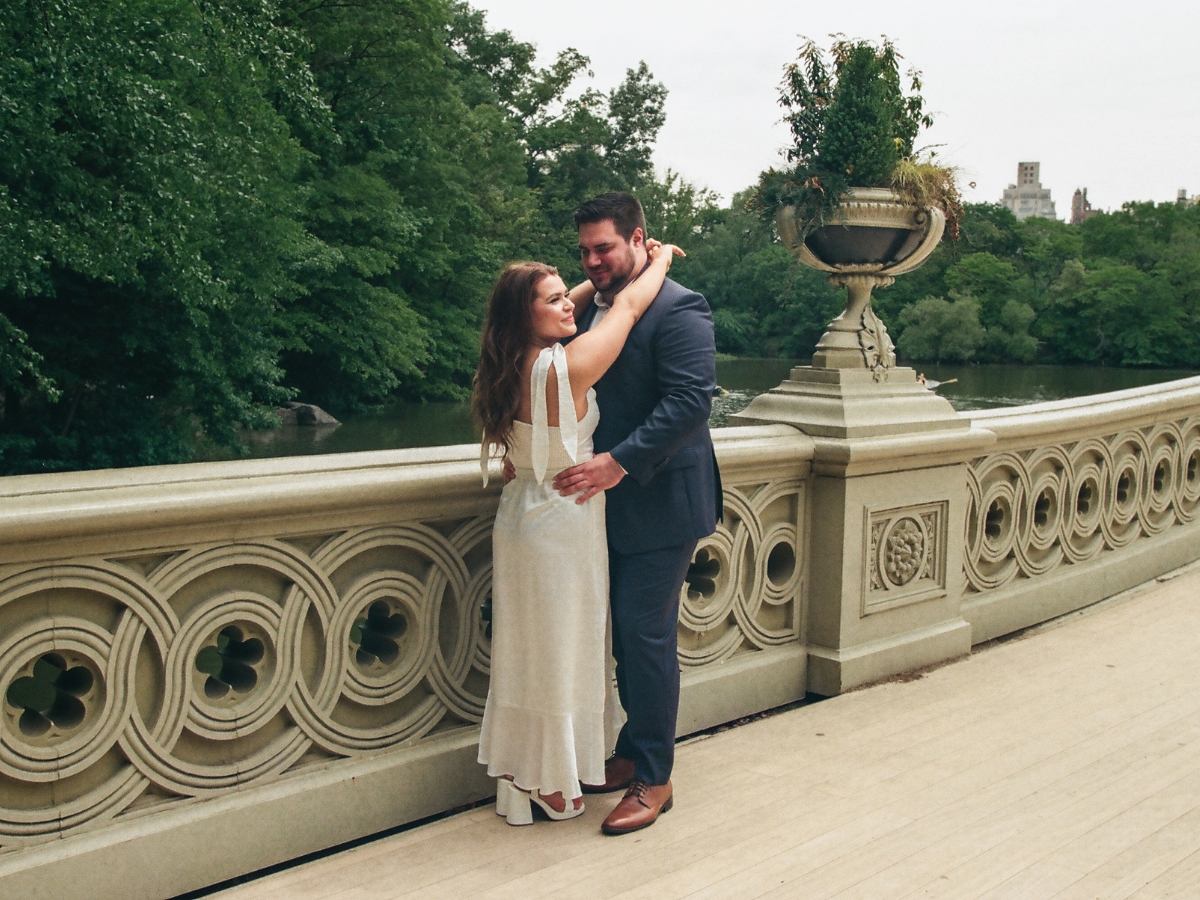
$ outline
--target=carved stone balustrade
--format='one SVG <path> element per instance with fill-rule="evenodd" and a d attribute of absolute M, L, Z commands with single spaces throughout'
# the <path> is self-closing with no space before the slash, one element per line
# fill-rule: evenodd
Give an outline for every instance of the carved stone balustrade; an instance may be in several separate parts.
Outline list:
<path fill-rule="evenodd" d="M 491 530 L 500 481 L 481 489 L 476 446 L 0 478 L 0 896 L 166 897 L 492 795 L 494 786 L 474 760 L 489 671 Z M 725 522 L 698 550 L 681 602 L 682 731 L 693 731 L 804 697 L 807 657 L 803 643 L 810 440 L 787 426 L 723 430 L 716 441 L 727 488 Z"/>
<path fill-rule="evenodd" d="M 987 455 L 970 460 L 967 471 L 968 501 L 964 555 L 966 586 L 962 608 L 977 643 L 1060 615 L 1119 592 L 1200 557 L 1200 377 L 1159 385 L 1032 406 L 970 413 L 974 426 L 993 432 L 998 439 Z"/>
<path fill-rule="evenodd" d="M 5 478 L 0 485 L 0 896 L 159 898 L 180 893 L 488 797 L 495 789 L 474 759 L 489 670 L 491 527 L 500 481 L 480 489 L 476 445 L 430 449 Z M 968 653 L 970 646 L 1080 608 L 1200 558 L 1200 377 L 1084 399 L 960 415 L 932 395 L 906 427 L 891 413 L 884 428 L 822 413 L 809 395 L 797 417 L 787 382 L 748 411 L 758 423 L 714 432 L 725 486 L 726 520 L 698 546 L 683 592 L 678 626 L 683 677 L 679 733 L 688 733 L 818 693 L 825 695 Z"/>

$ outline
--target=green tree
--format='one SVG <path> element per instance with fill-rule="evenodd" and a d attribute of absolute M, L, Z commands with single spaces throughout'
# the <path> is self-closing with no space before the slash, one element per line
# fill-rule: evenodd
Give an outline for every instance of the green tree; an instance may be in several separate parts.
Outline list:
<path fill-rule="evenodd" d="M 893 286 L 873 292 L 873 305 L 891 328 L 895 328 L 897 340 L 903 328 L 899 318 L 905 308 L 929 296 L 948 296 L 951 290 L 973 292 L 975 285 L 956 282 L 952 288 L 946 281 L 947 272 L 964 259 L 976 253 L 990 253 L 995 259 L 1011 262 L 1020 259 L 1021 239 L 1021 225 L 1007 208 L 991 204 L 968 204 L 964 208 L 959 241 L 955 242 L 946 237 L 921 267 L 897 280 Z"/>
<path fill-rule="evenodd" d="M 482 303 L 499 267 L 516 256 L 558 259 L 575 268 L 570 214 L 581 201 L 605 188 L 648 189 L 667 228 L 687 228 L 708 200 L 672 174 L 661 187 L 654 179 L 649 154 L 663 119 L 664 90 L 642 64 L 611 92 L 567 93 L 588 60 L 568 49 L 547 69 L 535 69 L 533 46 L 487 28 L 482 14 L 450 0 L 347 0 L 335 3 L 276 0 L 18 0 L 0 24 L 0 283 L 0 472 L 180 461 L 209 444 L 236 449 L 241 427 L 267 424 L 272 406 L 295 393 L 338 410 L 400 397 L 462 396 L 475 369 Z"/>
<path fill-rule="evenodd" d="M 655 180 L 645 184 L 638 190 L 638 197 L 643 206 L 651 236 L 663 241 L 684 247 L 711 228 L 722 218 L 716 195 L 685 180 L 677 173 L 668 169 L 661 181 Z"/>
<path fill-rule="evenodd" d="M 966 205 L 958 251 L 964 255 L 986 251 L 1001 259 L 1010 259 L 1021 250 L 1023 226 L 1008 208 L 995 204 L 984 203 Z"/>
<path fill-rule="evenodd" d="M 1173 353 L 1169 364 L 1200 368 L 1200 227 L 1177 229 L 1153 269 L 1153 276 L 1157 290 L 1174 300 L 1176 321 L 1167 327 L 1168 336 L 1164 340 Z"/>
<path fill-rule="evenodd" d="M 1177 309 L 1150 276 L 1125 263 L 1102 258 L 1087 266 L 1078 260 L 1069 261 L 1051 291 L 1051 303 L 1047 311 L 1045 327 L 1056 348 L 1056 354 L 1060 361 L 1106 365 L 1165 365 L 1173 362 L 1172 345 L 1178 326 Z"/>
<path fill-rule="evenodd" d="M 823 275 L 799 265 L 757 215 L 745 208 L 751 191 L 736 195 L 729 209 L 705 211 L 700 229 L 684 246 L 689 255 L 675 264 L 673 271 L 678 279 L 704 294 L 713 308 L 718 351 L 737 354 L 809 356 L 829 321 L 836 316 L 844 304 L 844 293 L 830 286 Z"/>
<path fill-rule="evenodd" d="M 332 116 L 337 139 L 312 146 L 318 157 L 306 173 L 306 224 L 327 251 L 302 273 L 304 291 L 289 307 L 283 320 L 288 378 L 306 397 L 339 409 L 355 408 L 393 396 L 424 397 L 463 396 L 477 360 L 477 333 L 484 298 L 494 273 L 511 255 L 521 222 L 532 213 L 522 150 L 501 99 L 519 88 L 527 73 L 494 60 L 474 66 L 464 61 L 467 46 L 486 52 L 468 26 L 482 20 L 441 0 L 363 0 L 334 4 L 286 0 L 286 19 L 310 42 L 306 60 Z M 506 38 L 508 50 L 527 62 L 532 52 Z M 500 87 L 487 91 L 490 72 Z"/>
<path fill-rule="evenodd" d="M 1000 259 L 988 252 L 978 252 L 963 257 L 943 273 L 943 280 L 949 291 L 974 296 L 980 303 L 981 321 L 987 324 L 997 321 L 1005 304 L 1017 295 L 1019 288 L 1017 271 L 1011 262 Z"/>
<path fill-rule="evenodd" d="M 928 118 L 921 115 L 920 95 L 902 96 L 897 56 L 891 44 L 885 41 L 879 49 L 870 43 L 839 41 L 834 45 L 835 67 L 838 87 L 824 112 L 824 132 L 817 146 L 816 161 L 826 170 L 844 175 L 849 184 L 871 186 L 886 183 L 902 157 L 911 156 L 915 138 L 922 124 L 929 124 Z"/>
<path fill-rule="evenodd" d="M 673 228 L 676 217 L 710 202 L 705 193 L 668 172 L 663 183 L 655 179 L 651 160 L 652 148 L 665 119 L 666 88 L 655 80 L 644 62 L 629 70 L 621 84 L 606 93 L 590 87 L 571 95 L 580 77 L 589 76 L 589 59 L 570 47 L 560 52 L 552 65 L 540 70 L 533 65 L 534 46 L 517 40 L 507 31 L 489 32 L 484 15 L 459 2 L 449 36 L 462 91 L 476 110 L 485 106 L 497 111 L 523 149 L 531 207 L 522 215 L 508 217 L 519 229 L 514 253 L 556 265 L 568 280 L 583 278 L 575 250 L 577 240 L 572 220 L 576 207 L 597 194 L 613 190 L 633 191 L 644 199 L 651 228 Z"/>
<path fill-rule="evenodd" d="M 1029 287 L 1033 293 L 1043 297 L 1051 284 L 1061 273 L 1063 265 L 1070 259 L 1079 258 L 1082 252 L 1083 240 L 1080 228 L 1057 220 L 1034 217 L 1020 224 L 1021 237 L 1018 256 L 1014 250 L 1009 257 L 1015 256 L 1024 272 L 1029 278 Z"/>
<path fill-rule="evenodd" d="M 601 192 L 623 190 L 637 194 L 654 184 L 651 150 L 666 116 L 663 111 L 667 91 L 654 80 L 644 62 L 636 69 L 628 69 L 624 81 L 606 95 L 592 88 L 565 102 L 561 114 L 529 130 L 527 140 L 533 168 L 529 184 L 537 193 L 539 213 L 531 225 L 523 245 L 531 256 L 553 263 L 572 279 L 583 277 L 574 250 L 578 239 L 573 224 L 573 213 L 582 203 Z"/>
<path fill-rule="evenodd" d="M 1019 273 L 1012 262 L 1000 259 L 988 252 L 979 252 L 964 256 L 944 272 L 943 280 L 951 295 L 972 296 L 978 303 L 980 321 L 987 331 L 981 354 L 986 361 L 1031 362 L 1036 354 L 1037 342 L 1029 333 L 1029 327 L 1037 316 L 1026 300 L 1029 293 L 1029 278 Z"/>
<path fill-rule="evenodd" d="M 0 473 L 168 462 L 188 459 L 199 439 L 235 445 L 237 425 L 264 422 L 264 408 L 283 397 L 274 324 L 280 305 L 299 290 L 292 273 L 321 251 L 295 219 L 300 201 L 292 180 L 304 156 L 279 110 L 317 134 L 324 126 L 326 112 L 298 55 L 299 36 L 274 22 L 269 6 L 234 1 L 136 0 L 119 4 L 88 0 L 10 3 L 0 26 L 0 242 L 6 263 L 0 270 L 0 312 L 3 322 L 4 421 L 0 427 Z"/>
<path fill-rule="evenodd" d="M 983 336 L 964 324 L 967 342 L 949 353 L 981 362 L 1052 362 L 1070 364 L 1200 366 L 1200 234 L 1200 207 L 1134 203 L 1076 226 L 1037 217 L 1019 222 L 1008 209 L 991 204 L 975 204 L 965 207 L 959 242 L 944 240 L 923 266 L 874 293 L 873 303 L 901 350 L 915 359 L 949 358 L 938 343 L 955 298 L 972 297 Z M 806 357 L 844 295 L 827 288 L 818 274 L 793 266 L 766 226 L 757 231 L 739 218 L 740 199 L 729 210 L 719 210 L 702 230 L 702 241 L 679 271 L 704 289 L 716 309 L 730 310 L 715 316 L 719 344 L 726 353 L 779 352 Z M 958 322 L 971 322 L 963 308 Z M 945 306 L 925 302 L 938 297 Z M 905 340 L 907 329 L 918 329 Z"/>
<path fill-rule="evenodd" d="M 986 343 L 992 350 L 993 355 L 997 360 L 1027 363 L 1033 362 L 1037 356 L 1038 344 L 1037 340 L 1028 330 L 1038 316 L 1030 306 L 1016 299 L 1009 299 L 1001 309 L 996 324 L 987 329 Z"/>
<path fill-rule="evenodd" d="M 946 361 L 969 362 L 985 340 L 986 332 L 979 319 L 979 302 L 971 295 L 956 295 L 951 303 L 942 298 L 930 296 L 905 309 L 900 319 L 903 329 L 897 348 L 912 360 L 939 362 Z"/>

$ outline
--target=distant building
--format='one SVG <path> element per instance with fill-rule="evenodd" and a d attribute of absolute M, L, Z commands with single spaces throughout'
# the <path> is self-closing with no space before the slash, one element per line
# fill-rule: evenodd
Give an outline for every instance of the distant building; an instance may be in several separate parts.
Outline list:
<path fill-rule="evenodd" d="M 1016 184 L 1010 184 L 1003 192 L 1001 204 L 1011 210 L 1019 221 L 1034 216 L 1053 219 L 1057 217 L 1050 190 L 1041 186 L 1040 179 L 1040 162 L 1019 162 L 1018 167 L 1018 179 Z"/>
<path fill-rule="evenodd" d="M 1188 207 L 1195 206 L 1200 199 L 1196 196 L 1188 197 L 1186 189 L 1180 188 L 1177 195 L 1177 204 L 1181 206 Z"/>
<path fill-rule="evenodd" d="M 1077 188 L 1072 198 L 1071 213 L 1070 224 L 1079 224 L 1101 211 L 1093 209 L 1087 198 L 1087 188 Z"/>

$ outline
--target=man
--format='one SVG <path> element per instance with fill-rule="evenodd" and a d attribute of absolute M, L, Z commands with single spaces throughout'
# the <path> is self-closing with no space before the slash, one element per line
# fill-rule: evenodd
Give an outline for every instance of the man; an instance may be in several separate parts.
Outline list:
<path fill-rule="evenodd" d="M 606 764 L 606 784 L 583 787 L 586 792 L 627 791 L 601 828 L 606 834 L 624 834 L 650 825 L 672 804 L 671 776 L 679 692 L 676 626 L 680 593 L 697 541 L 712 532 L 721 514 L 721 483 L 707 423 L 715 384 L 715 345 L 711 312 L 703 297 L 668 279 L 650 308 L 632 330 L 618 359 L 596 385 L 600 421 L 593 437 L 595 457 L 558 474 L 553 485 L 564 495 L 578 494 L 578 503 L 606 490 L 613 644 L 619 695 L 628 719 L 618 738 L 614 755 Z M 611 298 L 640 273 L 647 263 L 645 219 L 640 203 L 628 193 L 605 193 L 588 202 L 575 212 L 582 266 L 599 293 L 577 325 L 582 333 L 605 314 Z"/>

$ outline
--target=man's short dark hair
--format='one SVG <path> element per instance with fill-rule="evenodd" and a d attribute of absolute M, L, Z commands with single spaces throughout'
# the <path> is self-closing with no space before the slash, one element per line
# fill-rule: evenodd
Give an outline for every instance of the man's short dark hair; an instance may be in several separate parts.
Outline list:
<path fill-rule="evenodd" d="M 574 223 L 577 230 L 582 224 L 592 224 L 611 219 L 617 232 L 627 241 L 631 240 L 635 230 L 641 228 L 644 238 L 646 234 L 646 226 L 643 208 L 638 200 L 627 192 L 608 192 L 598 196 L 580 206 L 574 213 Z"/>

